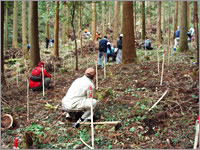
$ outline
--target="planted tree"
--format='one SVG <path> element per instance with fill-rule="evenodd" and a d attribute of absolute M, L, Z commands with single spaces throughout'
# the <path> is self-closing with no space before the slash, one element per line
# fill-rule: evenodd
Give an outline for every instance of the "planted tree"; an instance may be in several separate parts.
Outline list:
<path fill-rule="evenodd" d="M 177 29 L 178 15 L 178 4 L 179 4 L 177 0 L 176 2 L 175 12 L 174 21 L 174 33 L 175 33 Z M 174 35 L 173 37 L 175 38 Z"/>
<path fill-rule="evenodd" d="M 199 36 L 198 21 L 198 12 L 197 7 L 198 9 L 197 5 L 197 1 L 195 2 L 194 3 L 194 25 L 196 33 L 195 34 L 195 39 L 197 47 L 196 46 L 197 50 L 197 63 L 199 66 Z"/>
<path fill-rule="evenodd" d="M 4 10 L 5 8 L 5 36 L 4 34 L 5 38 L 4 42 L 5 48 L 6 51 L 8 48 L 8 4 L 7 6 L 8 2 L 5 2 L 4 6 L 5 4 L 4 8 L 5 6 Z"/>
<path fill-rule="evenodd" d="M 49 17 L 46 22 L 46 38 L 50 39 L 49 32 Z M 47 13 L 48 15 L 49 12 L 49 8 L 48 3 L 46 7 Z"/>
<path fill-rule="evenodd" d="M 92 2 L 92 41 L 95 41 L 96 39 L 96 2 Z"/>
<path fill-rule="evenodd" d="M 127 2 L 123 2 L 123 42 L 122 59 L 122 63 L 126 64 L 129 63 L 136 62 L 136 57 L 135 40 L 134 34 L 133 21 L 133 2 L 129 1 Z"/>
<path fill-rule="evenodd" d="M 115 1 L 114 6 L 114 25 L 113 36 L 113 40 L 116 40 L 118 36 L 119 32 L 118 24 L 120 23 L 118 23 L 119 21 L 118 17 L 119 19 L 119 2 L 117 1 Z"/>
<path fill-rule="evenodd" d="M 54 2 L 56 3 L 56 11 L 55 18 L 54 33 L 54 56 L 59 57 L 59 36 L 58 38 L 59 32 L 59 1 Z"/>
<path fill-rule="evenodd" d="M 38 37 L 38 2 L 36 1 L 32 1 L 28 4 L 30 4 L 30 10 L 29 8 L 30 14 L 30 44 L 31 46 L 30 51 L 30 55 L 31 63 L 30 61 L 31 67 L 32 68 L 33 68 L 37 65 L 40 60 L 40 53 Z"/>
<path fill-rule="evenodd" d="M 157 21 L 157 37 L 158 45 L 160 45 L 162 40 L 161 35 L 161 1 L 159 2 L 157 2 L 157 16 L 158 14 Z"/>
<path fill-rule="evenodd" d="M 105 1 L 102 1 L 102 24 L 101 28 L 102 26 L 101 31 L 101 36 L 104 37 L 105 27 L 104 28 L 105 24 Z"/>
<path fill-rule="evenodd" d="M 179 48 L 181 52 L 187 51 L 188 50 L 187 35 L 187 30 L 188 32 L 187 27 L 187 1 L 183 1 L 182 3 L 181 1 L 181 17 L 180 32 L 180 43 Z"/>
<path fill-rule="evenodd" d="M 142 32 L 141 36 L 142 40 L 145 40 L 145 36 L 146 32 L 145 27 L 145 1 L 141 2 L 141 9 L 142 13 L 141 11 L 142 15 Z"/>

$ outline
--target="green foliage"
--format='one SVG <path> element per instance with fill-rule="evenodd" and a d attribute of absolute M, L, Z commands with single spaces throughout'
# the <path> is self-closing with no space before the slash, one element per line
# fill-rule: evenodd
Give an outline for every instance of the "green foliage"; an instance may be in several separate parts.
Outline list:
<path fill-rule="evenodd" d="M 34 123 L 31 123 L 31 125 L 25 128 L 25 131 L 31 131 L 35 133 L 37 135 L 41 134 L 42 132 L 43 134 L 44 129 L 45 129 L 42 125 Z"/>

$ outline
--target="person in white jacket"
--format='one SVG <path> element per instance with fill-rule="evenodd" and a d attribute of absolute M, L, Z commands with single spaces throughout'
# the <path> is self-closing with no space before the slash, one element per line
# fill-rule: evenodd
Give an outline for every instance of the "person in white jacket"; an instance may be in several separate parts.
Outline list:
<path fill-rule="evenodd" d="M 94 110 L 97 105 L 97 103 L 98 103 L 96 99 L 90 98 L 90 86 L 92 86 L 92 95 L 94 95 L 95 89 L 94 83 L 92 81 L 95 75 L 95 70 L 92 68 L 88 68 L 85 72 L 84 76 L 77 79 L 73 82 L 67 93 L 63 99 L 62 100 L 62 110 L 67 112 L 66 116 L 66 118 L 70 117 L 69 113 L 68 112 L 75 112 L 84 111 L 83 115 L 81 117 L 73 127 L 77 127 L 81 121 L 86 121 L 90 119 L 92 117 L 90 116 L 91 110 L 91 100 L 92 102 L 93 108 Z"/>

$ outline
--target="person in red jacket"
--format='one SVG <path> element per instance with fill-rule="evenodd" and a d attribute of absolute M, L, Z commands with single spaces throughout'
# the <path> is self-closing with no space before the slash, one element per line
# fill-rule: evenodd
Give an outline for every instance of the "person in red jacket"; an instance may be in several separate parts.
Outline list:
<path fill-rule="evenodd" d="M 44 85 L 45 89 L 48 89 L 51 79 L 51 75 L 44 69 L 44 63 L 40 61 L 38 64 L 38 66 L 33 69 L 31 73 L 31 75 L 29 79 L 29 88 L 33 90 L 34 91 L 41 91 L 43 89 L 42 76 L 42 68 L 43 66 L 44 80 Z"/>

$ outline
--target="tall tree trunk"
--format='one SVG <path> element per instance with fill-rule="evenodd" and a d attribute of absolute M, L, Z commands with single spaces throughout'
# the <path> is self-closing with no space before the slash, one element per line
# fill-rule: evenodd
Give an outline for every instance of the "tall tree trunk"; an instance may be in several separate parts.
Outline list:
<path fill-rule="evenodd" d="M 142 40 L 145 40 L 146 33 L 145 26 L 145 1 L 141 2 L 142 16 L 142 32 L 141 36 Z"/>
<path fill-rule="evenodd" d="M 194 21 L 195 33 L 195 37 L 197 48 L 197 63 L 199 66 L 199 36 L 198 21 L 198 12 L 197 1 L 195 1 L 194 4 Z"/>
<path fill-rule="evenodd" d="M 5 47 L 5 51 L 8 50 L 8 13 L 7 2 L 5 2 L 4 6 L 5 4 L 5 42 L 4 40 Z"/>
<path fill-rule="evenodd" d="M 178 3 L 178 26 L 182 25 L 181 24 L 181 1 L 178 1 L 179 5 Z"/>
<path fill-rule="evenodd" d="M 134 34 L 133 21 L 133 2 L 129 1 L 127 2 L 123 2 L 123 42 L 122 59 L 122 63 L 126 64 L 129 63 L 136 62 L 136 57 L 135 40 Z"/>
<path fill-rule="evenodd" d="M 137 31 L 136 30 L 136 2 L 135 0 L 133 3 L 133 21 L 134 31 Z M 134 32 L 135 34 L 134 36 L 136 37 L 136 33 L 137 32 Z"/>
<path fill-rule="evenodd" d="M 162 8 L 162 12 L 161 15 L 162 13 L 161 22 L 161 28 L 163 33 L 165 33 L 165 5 L 164 7 L 165 3 L 163 0 L 162 3 L 161 2 L 162 6 L 161 10 Z"/>
<path fill-rule="evenodd" d="M 108 22 L 109 20 L 109 29 L 111 29 L 111 4 L 107 5 L 110 6 L 108 8 L 109 14 L 108 18 L 109 16 L 109 18 Z"/>
<path fill-rule="evenodd" d="M 26 45 L 27 45 L 27 41 L 26 34 L 27 36 L 26 21 L 26 1 L 22 1 L 22 51 L 24 59 L 26 59 L 28 53 Z"/>
<path fill-rule="evenodd" d="M 158 45 L 162 44 L 161 43 L 162 38 L 161 35 L 161 1 L 157 2 L 158 5 L 157 6 L 157 16 L 158 14 L 157 21 L 157 37 Z"/>
<path fill-rule="evenodd" d="M 55 18 L 54 33 L 54 56 L 59 57 L 59 37 L 58 39 L 59 33 L 59 1 L 54 2 L 56 3 L 56 11 Z"/>
<path fill-rule="evenodd" d="M 81 1 L 79 1 L 79 5 L 78 14 L 78 19 L 77 17 L 78 21 L 78 39 L 80 39 L 81 34 L 80 36 L 81 32 Z"/>
<path fill-rule="evenodd" d="M 31 67 L 32 68 L 33 68 L 38 65 L 38 63 L 40 60 L 40 51 L 39 47 L 38 32 L 38 2 L 36 1 L 32 1 L 28 4 L 30 4 L 30 10 L 29 8 L 30 14 L 30 44 L 31 46 L 30 51 L 30 55 L 31 63 L 30 61 Z"/>
<path fill-rule="evenodd" d="M 68 18 L 67 22 L 66 33 L 68 40 L 70 37 L 70 33 L 69 35 L 70 30 L 69 25 L 69 5 L 66 9 L 67 13 L 66 11 L 67 17 L 65 18 Z"/>
<path fill-rule="evenodd" d="M 78 70 L 78 57 L 77 44 L 75 34 L 76 36 L 75 32 L 74 23 L 75 11 L 76 7 L 76 3 L 77 2 L 73 1 L 72 10 L 72 16 L 71 14 L 72 18 L 71 23 L 73 31 L 73 32 L 75 39 L 75 47 L 76 61 L 76 66 L 75 70 Z"/>
<path fill-rule="evenodd" d="M 190 4 L 188 1 L 187 12 L 187 28 L 188 26 L 187 30 L 189 30 L 190 27 L 191 17 Z"/>
<path fill-rule="evenodd" d="M 105 28 L 105 1 L 102 1 L 102 23 L 101 36 L 104 37 L 104 36 L 105 32 L 104 34 L 105 30 L 104 32 Z"/>
<path fill-rule="evenodd" d="M 114 1 L 114 6 L 115 4 L 114 9 L 114 27 L 113 36 L 113 40 L 117 40 L 117 39 L 119 32 L 118 24 L 119 20 L 118 18 L 119 16 L 119 2 L 118 1 Z"/>
<path fill-rule="evenodd" d="M 122 33 L 122 29 L 123 19 L 123 4 L 124 3 L 120 2 L 120 33 Z"/>
<path fill-rule="evenodd" d="M 5 80 L 3 79 L 5 79 L 4 74 L 4 51 L 3 46 L 4 40 L 3 36 L 4 38 L 4 3 L 6 2 L 1 1 L 1 80 L 2 84 Z"/>
<path fill-rule="evenodd" d="M 49 20 L 47 20 L 46 23 L 46 36 L 49 40 L 50 39 L 49 32 Z M 47 15 L 49 12 L 49 7 L 48 4 L 46 10 L 47 8 Z M 49 19 L 49 18 L 48 17 L 48 19 Z"/>
<path fill-rule="evenodd" d="M 182 1 L 181 4 L 181 17 L 180 32 L 180 43 L 179 48 L 181 52 L 187 51 L 188 50 L 187 35 L 187 1 Z"/>
<path fill-rule="evenodd" d="M 80 18 L 80 28 L 79 26 L 80 30 L 80 39 L 81 53 L 81 57 L 83 57 L 83 52 L 82 39 L 82 2 L 80 2 L 80 9 L 79 13 L 81 14 L 79 14 L 80 16 L 79 20 Z M 77 56 L 78 56 L 78 55 L 77 54 Z M 78 67 L 77 66 L 77 68 L 78 68 Z"/>
<path fill-rule="evenodd" d="M 64 20 L 62 24 L 62 44 L 66 44 L 66 21 Z M 63 12 L 65 19 L 66 17 L 66 1 L 64 1 L 63 4 L 63 8 L 62 12 Z"/>
<path fill-rule="evenodd" d="M 16 1 L 14 1 L 13 16 L 13 36 L 12 47 L 14 48 L 18 48 L 18 41 L 17 43 L 18 38 L 17 25 L 17 10 L 18 2 Z"/>
<path fill-rule="evenodd" d="M 96 39 L 96 2 L 93 1 L 92 4 L 92 41 L 95 41 Z"/>
<path fill-rule="evenodd" d="M 151 19 L 152 15 L 151 8 L 151 1 L 149 1 L 147 2 L 148 10 L 148 14 L 149 16 L 147 22 L 148 25 L 151 25 Z"/>
<path fill-rule="evenodd" d="M 179 5 L 178 7 L 179 3 L 180 2 L 176 1 L 175 13 L 174 20 L 174 34 L 175 33 L 177 29 L 178 17 L 178 9 Z M 173 36 L 174 39 L 175 37 L 174 36 L 175 34 Z"/>

